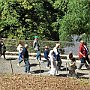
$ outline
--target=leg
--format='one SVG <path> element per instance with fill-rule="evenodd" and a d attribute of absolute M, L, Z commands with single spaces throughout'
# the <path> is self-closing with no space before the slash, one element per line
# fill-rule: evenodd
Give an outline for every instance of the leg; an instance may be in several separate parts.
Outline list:
<path fill-rule="evenodd" d="M 5 60 L 5 52 L 2 52 L 2 54 Z"/>
<path fill-rule="evenodd" d="M 87 54 L 86 58 L 86 62 L 87 61 L 89 65 L 90 63 L 90 61 Z"/>
<path fill-rule="evenodd" d="M 50 65 L 50 62 L 48 58 L 47 60 L 47 67 L 51 66 Z"/>
<path fill-rule="evenodd" d="M 61 58 L 58 62 L 57 67 L 58 65 L 58 69 L 61 69 L 61 65 L 62 63 Z"/>
<path fill-rule="evenodd" d="M 53 61 L 56 63 L 54 65 L 56 69 L 56 74 L 58 74 L 58 69 L 59 69 L 58 65 L 58 61 Z"/>
<path fill-rule="evenodd" d="M 80 63 L 79 68 L 77 69 L 81 69 L 84 64 L 85 63 Z"/>
<path fill-rule="evenodd" d="M 85 63 L 86 68 L 88 69 L 89 67 L 87 63 Z"/>
<path fill-rule="evenodd" d="M 37 51 L 37 55 L 36 58 L 37 60 L 41 60 L 41 56 L 40 51 Z"/>
<path fill-rule="evenodd" d="M 24 59 L 25 67 L 25 73 L 27 73 L 27 64 L 25 60 Z"/>
<path fill-rule="evenodd" d="M 85 63 L 85 58 L 81 58 L 80 60 L 81 62 L 78 69 L 81 69 L 82 67 Z"/>
<path fill-rule="evenodd" d="M 30 72 L 30 64 L 28 60 L 23 61 L 25 62 L 25 72 L 28 73 Z"/>
<path fill-rule="evenodd" d="M 27 72 L 30 73 L 30 64 L 28 60 L 27 63 Z"/>

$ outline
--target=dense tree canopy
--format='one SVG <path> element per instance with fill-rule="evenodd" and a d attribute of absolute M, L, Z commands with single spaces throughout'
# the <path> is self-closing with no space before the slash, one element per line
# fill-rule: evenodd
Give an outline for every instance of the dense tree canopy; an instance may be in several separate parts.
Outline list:
<path fill-rule="evenodd" d="M 3 37 L 13 38 L 20 39 L 33 39 L 34 34 L 35 35 L 38 35 L 41 39 L 56 40 L 70 40 L 71 35 L 75 34 L 78 35 L 85 33 L 88 35 L 90 32 L 90 1 L 88 0 L 0 0 L 0 36 Z"/>

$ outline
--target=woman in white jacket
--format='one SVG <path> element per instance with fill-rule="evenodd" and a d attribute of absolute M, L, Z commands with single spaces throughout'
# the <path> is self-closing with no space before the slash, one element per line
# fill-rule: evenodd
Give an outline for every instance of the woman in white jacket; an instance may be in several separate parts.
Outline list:
<path fill-rule="evenodd" d="M 50 75 L 56 75 L 57 69 L 56 68 L 56 64 L 54 55 L 54 51 L 52 50 L 51 49 L 49 55 L 51 64 L 51 68 L 49 72 Z"/>
<path fill-rule="evenodd" d="M 16 65 L 20 66 L 20 64 L 22 61 L 22 56 L 23 44 L 24 46 L 23 42 L 20 41 L 17 47 L 18 55 L 18 64 Z"/>

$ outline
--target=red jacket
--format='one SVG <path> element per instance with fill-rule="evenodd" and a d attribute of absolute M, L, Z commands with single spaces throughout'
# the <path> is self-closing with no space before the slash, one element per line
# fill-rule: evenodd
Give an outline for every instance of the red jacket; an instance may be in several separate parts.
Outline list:
<path fill-rule="evenodd" d="M 84 56 L 86 56 L 87 53 L 86 50 L 84 46 L 81 42 L 80 46 L 79 46 L 79 58 L 83 58 Z M 80 53 L 80 52 L 82 52 Z M 81 54 L 82 53 L 82 54 Z"/>

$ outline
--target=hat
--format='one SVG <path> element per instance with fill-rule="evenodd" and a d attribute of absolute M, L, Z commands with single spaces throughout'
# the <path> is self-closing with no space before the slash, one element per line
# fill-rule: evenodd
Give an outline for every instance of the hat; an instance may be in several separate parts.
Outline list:
<path fill-rule="evenodd" d="M 38 36 L 33 37 L 36 38 L 38 38 Z"/>
<path fill-rule="evenodd" d="M 25 47 L 28 47 L 28 44 L 25 44 Z"/>
<path fill-rule="evenodd" d="M 58 43 L 56 43 L 56 47 L 60 46 L 60 44 Z"/>

